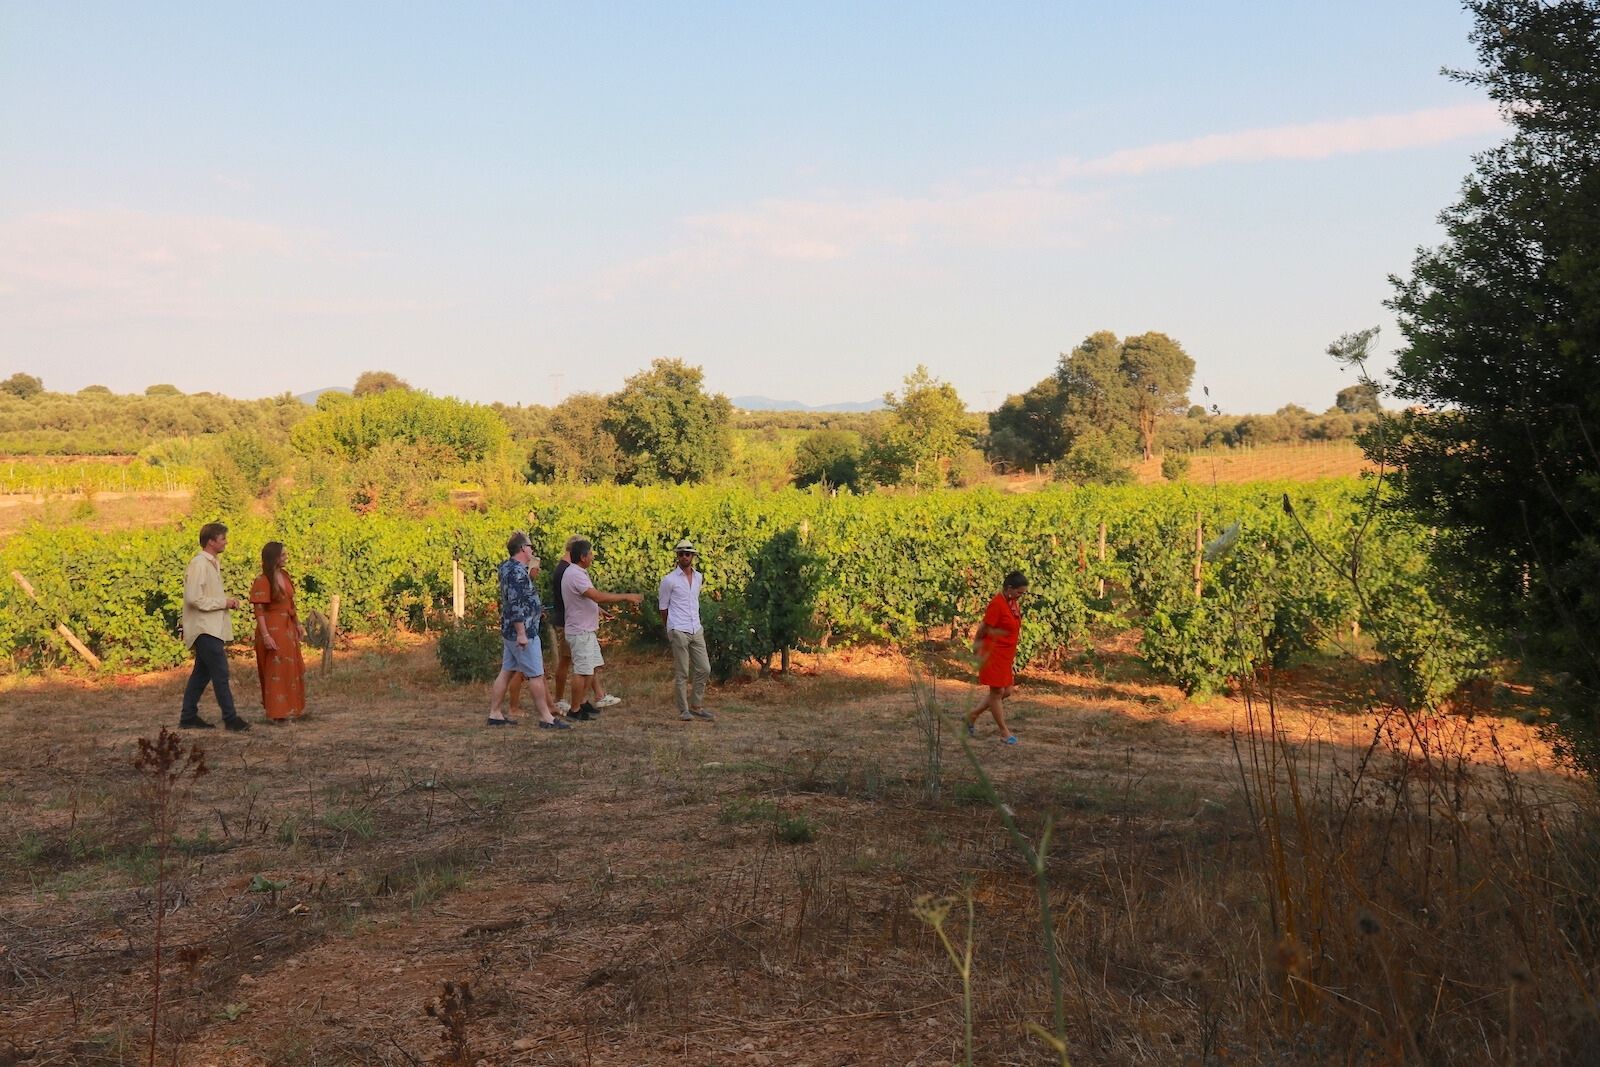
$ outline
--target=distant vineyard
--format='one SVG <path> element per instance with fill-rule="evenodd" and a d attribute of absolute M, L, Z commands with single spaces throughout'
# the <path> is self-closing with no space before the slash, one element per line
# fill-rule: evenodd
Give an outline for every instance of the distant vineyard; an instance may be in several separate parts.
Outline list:
<path fill-rule="evenodd" d="M 199 468 L 184 466 L 157 466 L 127 458 L 74 457 L 60 460 L 40 457 L 0 457 L 0 494 L 57 495 L 69 494 L 173 492 L 194 487 L 200 475 Z"/>
<path fill-rule="evenodd" d="M 1243 483 L 1269 481 L 1310 481 L 1322 479 L 1350 477 L 1374 468 L 1357 443 L 1345 441 L 1311 441 L 1252 446 L 1222 447 L 1189 453 L 1190 465 L 1186 480 L 1198 485 Z M 1161 457 L 1135 465 L 1139 482 L 1146 484 L 1162 482 Z"/>

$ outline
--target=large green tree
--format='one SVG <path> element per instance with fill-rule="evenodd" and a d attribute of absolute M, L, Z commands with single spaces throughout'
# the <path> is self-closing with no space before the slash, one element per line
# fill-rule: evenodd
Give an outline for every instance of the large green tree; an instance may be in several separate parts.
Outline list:
<path fill-rule="evenodd" d="M 731 462 L 732 405 L 723 394 L 708 394 L 703 387 L 703 370 L 674 359 L 656 359 L 649 368 L 627 379 L 622 390 L 610 398 L 605 427 L 618 442 L 623 479 L 639 484 L 670 482 L 679 484 L 704 481 L 726 470 Z"/>
<path fill-rule="evenodd" d="M 1140 440 L 1144 459 L 1152 459 L 1157 429 L 1163 419 L 1182 414 L 1188 407 L 1188 393 L 1195 367 L 1194 361 L 1175 340 L 1161 332 L 1148 332 L 1125 339 L 1121 348 L 1121 374 L 1129 395 L 1128 405 Z"/>
<path fill-rule="evenodd" d="M 1391 302 L 1406 342 L 1393 375 L 1396 395 L 1420 408 L 1396 419 L 1389 440 L 1403 473 L 1399 483 L 1403 506 L 1440 531 L 1462 588 L 1477 594 L 1488 616 L 1516 638 L 1528 662 L 1556 670 L 1575 683 L 1573 749 L 1592 769 L 1600 766 L 1593 728 L 1600 687 L 1600 386 L 1600 4 L 1593 0 L 1478 0 L 1467 5 L 1477 19 L 1473 37 L 1482 69 L 1452 76 L 1487 90 L 1512 128 L 1507 141 L 1479 155 L 1458 201 L 1441 214 L 1446 237 L 1441 246 L 1420 251 Z"/>
<path fill-rule="evenodd" d="M 568 397 L 549 412 L 545 432 L 536 438 L 529 453 L 525 474 L 531 482 L 577 482 L 595 484 L 614 482 L 617 478 L 620 457 L 617 442 L 604 425 L 610 411 L 607 398 L 595 393 L 579 393 Z"/>
<path fill-rule="evenodd" d="M 887 393 L 884 398 L 890 417 L 885 430 L 873 439 L 866 451 L 866 463 L 873 479 L 884 484 L 904 483 L 930 486 L 947 484 L 955 459 L 971 447 L 966 406 L 953 386 L 931 375 L 925 366 L 920 365 L 904 379 L 901 394 Z"/>
<path fill-rule="evenodd" d="M 1079 438 L 1090 437 L 1094 452 L 1130 453 L 1137 444 L 1147 459 L 1153 456 L 1163 422 L 1186 412 L 1195 363 L 1177 342 L 1162 332 L 1149 332 L 1120 340 L 1113 331 L 1096 331 L 1069 352 L 1061 355 L 1055 372 L 1022 395 L 1010 397 L 989 419 L 991 455 L 1009 462 L 1025 464 L 1057 461 L 1070 453 Z"/>

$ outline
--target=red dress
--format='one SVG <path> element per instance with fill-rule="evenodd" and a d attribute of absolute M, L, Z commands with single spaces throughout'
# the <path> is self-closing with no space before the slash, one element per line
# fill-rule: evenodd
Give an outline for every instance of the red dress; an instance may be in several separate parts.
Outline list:
<path fill-rule="evenodd" d="M 293 584 L 288 575 L 280 571 L 284 586 L 279 599 L 273 601 L 266 576 L 257 576 L 250 592 L 250 599 L 258 624 L 255 635 L 255 650 L 265 712 L 269 719 L 278 720 L 301 716 L 305 709 L 304 667 L 301 652 Z M 262 623 L 273 639 L 276 651 L 266 649 L 259 630 Z"/>
<path fill-rule="evenodd" d="M 1019 637 L 1021 620 L 1020 613 L 1003 594 L 997 594 L 989 604 L 982 621 L 989 631 L 983 642 L 983 657 L 978 678 L 980 684 L 994 688 L 1005 688 L 1014 685 L 1014 659 Z"/>

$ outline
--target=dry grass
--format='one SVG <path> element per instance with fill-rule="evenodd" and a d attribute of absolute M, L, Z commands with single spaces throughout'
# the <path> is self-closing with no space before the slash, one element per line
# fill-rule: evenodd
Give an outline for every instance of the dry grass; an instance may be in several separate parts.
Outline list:
<path fill-rule="evenodd" d="M 492 1064 L 945 1064 L 962 1055 L 961 985 L 935 936 L 910 910 L 918 896 L 972 894 L 977 909 L 972 981 L 976 1063 L 1051 1062 L 1023 1025 L 1051 1015 L 1032 879 L 965 765 L 947 752 L 940 800 L 927 798 L 927 759 L 904 659 L 871 651 L 802 658 L 796 674 L 713 689 L 718 723 L 680 723 L 671 711 L 665 654 L 620 651 L 611 684 L 626 702 L 568 733 L 483 728 L 487 691 L 444 685 L 425 642 L 354 652 L 311 686 L 312 715 L 303 723 L 200 735 L 211 773 L 198 782 L 175 835 L 167 896 L 163 1045 L 191 1064 L 419 1064 L 469 1048 Z M 1592 955 L 1559 955 L 1584 967 L 1556 989 L 1548 967 L 1525 956 L 1552 927 L 1483 880 L 1470 929 L 1479 957 L 1435 1009 L 1412 974 L 1382 975 L 1403 948 L 1419 975 L 1439 952 L 1460 952 L 1455 926 L 1382 910 L 1446 853 L 1385 844 L 1393 863 L 1373 866 L 1382 826 L 1485 829 L 1508 782 L 1553 835 L 1578 794 L 1529 727 L 1487 717 L 1451 719 L 1438 751 L 1456 753 L 1453 781 L 1470 797 L 1451 818 L 1408 807 L 1403 824 L 1353 817 L 1375 832 L 1284 841 L 1284 855 L 1317 860 L 1272 881 L 1260 802 L 1282 786 L 1242 788 L 1232 732 L 1260 707 L 1229 698 L 1191 705 L 1111 649 L 1094 672 L 1030 675 L 1010 713 L 1021 747 L 980 739 L 981 758 L 1026 831 L 1059 813 L 1049 866 L 1074 1064 L 1498 1062 L 1509 1047 L 1529 1063 L 1581 1063 L 1583 1026 L 1571 1020 L 1593 983 Z M 135 739 L 175 720 L 182 671 L 96 685 L 58 677 L 0 684 L 0 735 L 11 754 L 0 805 L 0 1064 L 142 1063 L 153 921 L 148 835 L 136 806 Z M 1363 769 L 1358 790 L 1393 803 L 1427 781 L 1406 741 L 1369 750 L 1378 723 L 1345 696 L 1361 683 L 1346 663 L 1280 673 L 1276 723 L 1317 813 L 1332 811 L 1311 787 Z M 1281 945 L 1273 920 L 1278 884 L 1292 902 L 1329 888 L 1322 947 Z M 472 1010 L 444 1027 L 424 1011 L 446 982 L 471 982 Z M 1340 899 L 1336 859 L 1372 877 L 1366 904 Z M 942 680 L 934 696 L 955 711 L 974 697 L 966 681 Z M 1435 1024 L 1418 1059 L 1394 1023 Z M 247 659 L 233 660 L 248 715 L 255 683 Z M 1521 1036 L 1507 1043 L 1507 998 L 1520 996 Z M 1365 971 L 1336 954 L 1366 937 Z M 1296 1001 L 1295 982 L 1317 989 L 1326 1007 Z M 1362 917 L 1377 914 L 1382 933 L 1362 933 Z M 1484 1035 L 1475 1047 L 1459 1036 L 1475 1023 Z M 954 656 L 934 673 L 959 678 Z"/>

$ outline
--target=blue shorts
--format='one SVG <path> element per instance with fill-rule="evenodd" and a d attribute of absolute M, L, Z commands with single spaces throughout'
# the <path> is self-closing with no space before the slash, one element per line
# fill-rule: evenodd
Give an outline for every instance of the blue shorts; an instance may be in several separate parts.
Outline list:
<path fill-rule="evenodd" d="M 502 671 L 515 671 L 527 678 L 541 677 L 544 673 L 541 639 L 530 634 L 527 647 L 520 647 L 515 639 L 503 639 Z"/>

